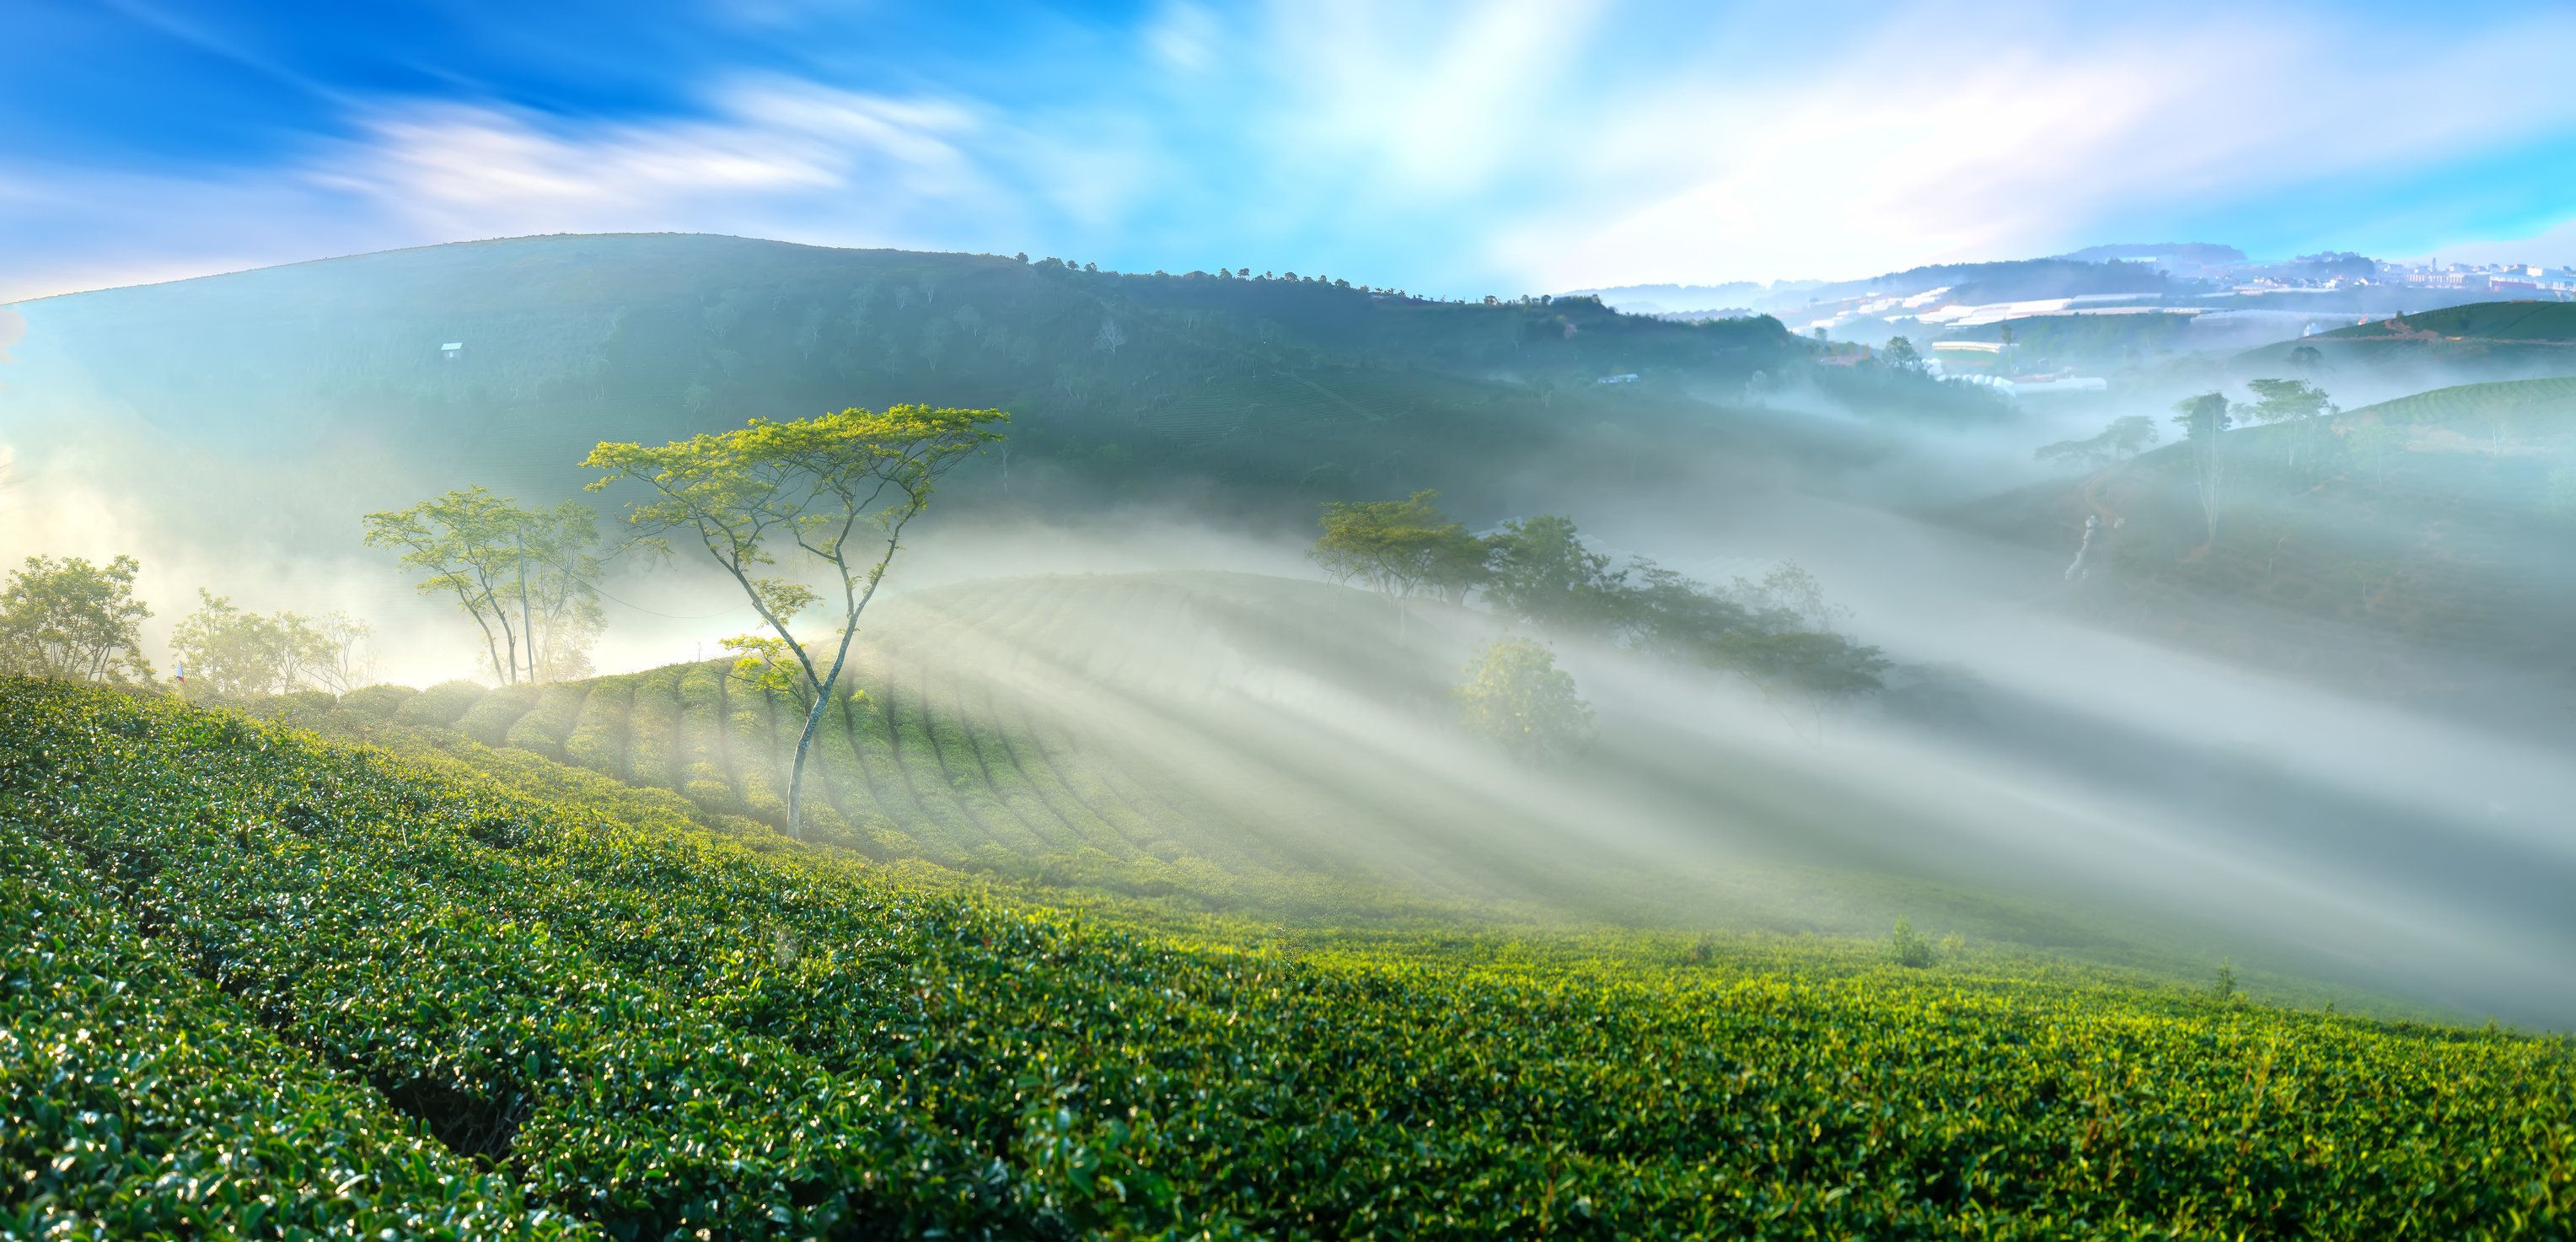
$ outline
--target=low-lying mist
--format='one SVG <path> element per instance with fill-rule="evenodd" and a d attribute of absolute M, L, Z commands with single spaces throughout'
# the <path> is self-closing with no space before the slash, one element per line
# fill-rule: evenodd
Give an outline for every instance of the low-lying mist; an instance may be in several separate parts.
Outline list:
<path fill-rule="evenodd" d="M 1138 773 L 1141 789 L 1270 876 L 1355 877 L 1422 895 L 1432 913 L 1879 936 L 1900 915 L 1929 931 L 2123 960 L 2238 964 L 2438 1007 L 2555 1025 L 2576 1022 L 2576 854 L 2559 809 L 2576 803 L 2564 687 L 2448 646 L 2270 601 L 2067 577 L 2083 526 L 2066 504 L 2032 509 L 2023 539 L 1998 541 L 1940 515 L 2011 488 L 2057 487 L 2030 448 L 2075 433 L 2103 406 L 1959 426 L 1895 425 L 1786 400 L 1739 416 L 1766 440 L 1608 428 L 1588 457 L 1534 456 L 1497 470 L 1454 510 L 1475 529 L 1544 512 L 1571 515 L 1596 546 L 1717 581 L 1791 561 L 1816 574 L 1851 635 L 1894 660 L 1885 694 L 1829 707 L 1770 701 L 1738 679 L 1569 639 L 1554 645 L 1598 722 L 1590 750 L 1550 764 L 1518 759 L 1460 730 L 1450 694 L 1474 648 L 1508 628 L 1478 604 L 1395 603 L 1328 583 L 1304 554 L 1313 528 L 1236 508 L 1211 517 L 1206 480 L 1156 493 L 1060 489 L 1039 506 L 985 465 L 958 478 L 901 556 L 861 643 L 874 668 L 934 667 L 976 688 L 971 711 L 1035 719 L 1093 759 Z M 479 673 L 477 635 L 451 603 L 415 594 L 388 554 L 360 547 L 356 518 L 459 483 L 346 436 L 326 453 L 177 442 L 105 416 L 92 426 L 15 427 L 0 439 L 0 553 L 140 557 L 148 656 L 166 669 L 169 631 L 204 588 L 254 610 L 349 611 L 372 624 L 375 675 L 412 685 Z M 705 564 L 616 553 L 600 583 L 608 623 L 591 661 L 604 674 L 710 658 L 756 621 L 735 587 Z M 2347 533 L 2397 559 L 2421 530 L 2393 517 Z M 2501 554 L 2536 582 L 2564 579 L 2538 539 Z M 2366 660 L 2414 670 L 2406 677 L 2342 681 Z M 2234 522 L 2297 502 L 2248 496 Z M 619 497 L 594 497 L 613 542 Z"/>

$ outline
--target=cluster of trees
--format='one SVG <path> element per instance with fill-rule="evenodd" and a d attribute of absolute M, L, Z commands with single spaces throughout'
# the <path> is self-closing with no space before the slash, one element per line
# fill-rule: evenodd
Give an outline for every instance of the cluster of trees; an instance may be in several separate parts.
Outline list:
<path fill-rule="evenodd" d="M 280 694 L 309 689 L 340 696 L 367 683 L 372 661 L 364 646 L 372 627 L 341 611 L 310 618 L 287 610 L 267 616 L 238 609 L 230 600 L 200 588 L 200 608 L 176 626 L 171 643 L 181 674 L 193 692 L 225 697 Z"/>
<path fill-rule="evenodd" d="M 153 670 L 142 652 L 139 623 L 153 614 L 133 593 L 139 562 L 122 554 L 103 565 L 78 557 L 29 556 L 0 589 L 0 673 L 125 685 L 150 684 Z"/>
<path fill-rule="evenodd" d="M 154 614 L 133 591 L 140 566 L 134 557 L 120 555 L 102 565 L 80 557 L 29 556 L 0 589 L 0 673 L 138 687 L 155 684 L 155 672 L 143 652 L 140 623 Z M 265 616 L 240 610 L 228 599 L 200 589 L 200 607 L 175 628 L 172 643 L 179 683 L 193 692 L 218 696 L 263 695 L 313 688 L 340 695 L 365 683 L 370 663 L 365 647 L 370 627 L 342 612 L 311 618 L 287 611 Z"/>
<path fill-rule="evenodd" d="M 549 508 L 529 508 L 474 485 L 404 509 L 364 515 L 364 540 L 369 546 L 398 550 L 402 567 L 421 575 L 415 586 L 423 595 L 451 597 L 479 627 L 494 678 L 504 684 L 575 679 L 590 674 L 589 653 L 605 623 L 596 586 L 602 570 L 595 510 L 570 500 Z"/>
<path fill-rule="evenodd" d="M 2294 472 L 2300 469 L 2303 455 L 2310 470 L 2322 467 L 2329 444 L 2328 422 L 2338 410 L 2319 387 L 2309 381 L 2269 378 L 2248 381 L 2254 402 L 2231 402 L 2224 393 L 2213 391 L 2177 402 L 2173 423 L 2182 426 L 2210 543 L 2217 541 L 2228 461 L 2223 434 L 2242 422 L 2276 425 L 2286 430 L 2278 439 L 2283 451 L 2283 466 Z"/>
<path fill-rule="evenodd" d="M 1325 504 L 1311 557 L 1333 577 L 1384 592 L 1403 610 L 1411 599 L 1427 596 L 1455 603 L 1474 597 L 1514 626 L 1544 636 L 1587 639 L 1737 676 L 1776 705 L 1794 699 L 1816 704 L 1878 691 L 1888 663 L 1878 650 L 1838 633 L 1839 611 L 1827 603 L 1813 576 L 1786 563 L 1761 579 L 1715 588 L 1638 556 L 1621 565 L 1586 544 L 1572 520 L 1555 514 L 1511 521 L 1480 538 L 1438 510 L 1436 492 L 1420 491 L 1403 500 Z M 1502 687 L 1469 700 L 1471 721 L 1492 702 L 1573 703 L 1571 681 L 1556 695 L 1548 674 L 1559 676 L 1544 648 L 1489 648 L 1469 670 L 1469 681 Z M 1569 738 L 1582 730 L 1567 713 L 1555 724 L 1525 719 L 1497 736 Z"/>
<path fill-rule="evenodd" d="M 2086 439 L 2061 441 L 2040 447 L 2034 453 L 2035 459 L 2047 463 L 2097 470 L 2138 455 L 2152 447 L 2159 441 L 2159 431 L 2153 419 L 2146 415 L 2129 415 L 2115 419 L 2099 433 Z"/>
<path fill-rule="evenodd" d="M 2338 410 L 2325 391 L 2309 380 L 2260 378 L 2247 382 L 2254 400 L 2238 403 L 2217 390 L 2178 401 L 2171 422 L 2180 427 L 2210 542 L 2216 541 L 2230 458 L 2225 446 L 2225 433 L 2245 422 L 2281 428 L 2274 440 L 2284 470 L 2322 470 L 2338 442 L 2329 429 Z M 2116 418 L 2094 437 L 2048 444 L 2035 450 L 2036 460 L 2097 471 L 2140 454 L 2157 444 L 2159 436 L 2154 421 L 2143 414 Z"/>

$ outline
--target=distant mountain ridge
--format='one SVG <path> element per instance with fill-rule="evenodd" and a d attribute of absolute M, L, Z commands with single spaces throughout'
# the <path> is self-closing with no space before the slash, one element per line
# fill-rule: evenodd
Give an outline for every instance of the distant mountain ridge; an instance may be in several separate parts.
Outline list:
<path fill-rule="evenodd" d="M 2039 258 L 1927 265 L 1858 280 L 1739 281 L 1714 285 L 1660 284 L 1571 290 L 1568 295 L 1597 296 L 1611 306 L 1647 314 L 1731 306 L 1767 311 L 1870 294 L 1904 297 L 1948 287 L 1952 300 L 1970 304 L 2104 294 L 2159 293 L 2167 287 L 2165 275 L 2202 279 L 2225 267 L 2249 262 L 2235 247 L 2202 242 L 2092 246 L 2066 255 Z"/>

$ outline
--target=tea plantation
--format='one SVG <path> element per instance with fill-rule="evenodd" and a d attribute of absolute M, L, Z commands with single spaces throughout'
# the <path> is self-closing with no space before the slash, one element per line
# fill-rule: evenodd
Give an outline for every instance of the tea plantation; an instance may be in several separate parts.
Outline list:
<path fill-rule="evenodd" d="M 1470 962 L 1428 950 L 1305 952 L 1172 939 L 1093 919 L 908 884 L 837 856 L 750 852 L 608 782 L 531 758 L 510 780 L 160 701 L 16 680 L 0 683 L 0 914 L 13 944 L 0 993 L 0 1236 L 1213 1237 L 2563 1237 L 2576 1227 L 2576 1067 L 2560 1041 L 2289 1012 L 2176 991 L 1869 965 L 1554 970 Z"/>
<path fill-rule="evenodd" d="M 1380 600 L 1346 588 L 1245 574 L 1192 573 L 1013 578 L 959 584 L 901 599 L 860 641 L 848 677 L 859 694 L 826 712 L 809 773 L 806 840 L 881 862 L 907 861 L 1129 898 L 1168 898 L 1196 909 L 1260 907 L 1273 914 L 1330 912 L 1364 893 L 1379 905 L 1402 902 L 1389 878 L 1297 841 L 1293 824 L 1247 827 L 1245 807 L 1211 801 L 1202 782 L 1175 779 L 1175 762 L 1105 723 L 1124 715 L 1204 737 L 1206 719 L 1170 720 L 1206 692 L 1191 676 L 1260 643 L 1328 643 L 1331 649 L 1296 652 L 1299 674 L 1413 688 L 1422 698 L 1441 700 L 1455 659 L 1393 654 L 1394 619 Z M 336 703 L 324 696 L 246 705 L 253 711 L 344 737 L 370 738 L 384 726 L 450 729 L 484 745 L 521 750 L 685 797 L 706 815 L 753 833 L 784 827 L 788 761 L 802 712 L 781 696 L 747 689 L 723 659 L 546 686 L 371 687 Z M 1491 894 L 1458 878 L 1414 871 L 1402 888 L 1450 899 Z M 1291 633 L 1263 631 L 1264 619 L 1282 611 L 1316 621 Z"/>

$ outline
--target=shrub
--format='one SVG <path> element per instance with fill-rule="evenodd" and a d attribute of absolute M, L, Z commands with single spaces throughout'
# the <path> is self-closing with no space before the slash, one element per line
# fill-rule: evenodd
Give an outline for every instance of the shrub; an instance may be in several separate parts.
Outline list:
<path fill-rule="evenodd" d="M 488 688 L 472 681 L 450 680 L 433 686 L 410 697 L 401 704 L 394 717 L 397 723 L 417 725 L 453 726 L 491 692 Z"/>
<path fill-rule="evenodd" d="M 1890 940 L 1891 959 L 1901 966 L 1912 968 L 1926 968 L 1935 964 L 1935 953 L 1932 941 L 1914 930 L 1909 919 L 1899 918 L 1894 925 Z"/>
<path fill-rule="evenodd" d="M 406 686 L 383 684 L 364 687 L 350 692 L 339 700 L 339 710 L 382 721 L 395 720 L 401 709 L 422 693 L 418 689 Z"/>

